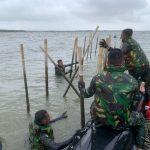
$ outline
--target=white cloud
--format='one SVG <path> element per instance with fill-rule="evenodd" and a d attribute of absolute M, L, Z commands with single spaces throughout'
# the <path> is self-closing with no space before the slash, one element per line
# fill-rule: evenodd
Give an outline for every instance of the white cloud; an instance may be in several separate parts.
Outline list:
<path fill-rule="evenodd" d="M 104 29 L 121 29 L 125 27 L 132 27 L 135 29 L 141 30 L 150 29 L 148 25 L 150 22 L 150 2 L 147 0 L 73 0 L 75 1 L 67 0 L 0 0 L 0 28 L 16 29 L 35 30 L 61 30 L 84 29 L 93 29 L 98 23 Z"/>

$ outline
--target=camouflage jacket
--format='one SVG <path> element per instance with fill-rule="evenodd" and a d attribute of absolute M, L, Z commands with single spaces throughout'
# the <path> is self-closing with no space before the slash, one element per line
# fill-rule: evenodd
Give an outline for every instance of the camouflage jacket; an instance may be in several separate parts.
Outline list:
<path fill-rule="evenodd" d="M 57 67 L 55 66 L 55 75 L 60 76 L 62 75 L 62 72 L 65 74 L 65 66 L 62 67 L 62 66 L 59 66 L 57 65 Z M 58 67 L 60 68 L 58 69 Z M 61 69 L 61 71 L 59 69 Z M 61 71 L 63 71 L 61 72 Z"/>
<path fill-rule="evenodd" d="M 129 123 L 129 119 L 131 111 L 135 108 L 133 108 L 134 103 L 141 99 L 138 92 L 136 92 L 138 87 L 138 83 L 137 82 L 132 76 L 125 73 L 124 72 L 124 67 L 117 68 L 113 67 L 111 67 L 107 68 L 107 72 L 100 74 L 98 74 L 94 76 L 88 88 L 84 90 L 84 98 L 88 98 L 94 95 L 95 99 L 91 107 L 91 114 L 92 118 L 104 124 L 106 124 L 114 127 L 115 128 Z"/>
<path fill-rule="evenodd" d="M 121 48 L 124 54 L 125 64 L 126 68 L 130 71 L 131 70 L 141 71 L 144 67 L 149 66 L 149 62 L 144 52 L 141 48 L 139 44 L 133 39 L 131 38 L 127 38 L 129 39 L 125 40 L 125 42 L 123 42 L 122 48 Z"/>
<path fill-rule="evenodd" d="M 29 135 L 30 133 L 29 138 L 31 145 L 31 149 L 34 150 L 45 150 L 46 148 L 43 144 L 40 139 L 40 135 L 43 133 L 47 135 L 49 139 L 53 140 L 54 139 L 53 130 L 51 126 L 52 125 L 44 126 L 40 126 L 35 123 L 30 123 L 29 126 Z"/>

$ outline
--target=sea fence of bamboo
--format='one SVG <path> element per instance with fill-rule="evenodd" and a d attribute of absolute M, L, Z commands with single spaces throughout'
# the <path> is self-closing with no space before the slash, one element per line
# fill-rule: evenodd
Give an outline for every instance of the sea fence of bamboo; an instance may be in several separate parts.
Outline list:
<path fill-rule="evenodd" d="M 49 74 L 48 70 L 49 66 L 48 65 L 49 61 L 59 70 L 64 78 L 68 84 L 68 85 L 63 95 L 64 98 L 68 92 L 70 87 L 72 87 L 72 88 L 76 94 L 80 99 L 83 99 L 83 97 L 76 87 L 72 83 L 74 79 L 78 72 L 79 68 L 77 54 L 79 47 L 79 37 L 75 37 L 73 45 L 70 67 L 71 71 L 68 78 L 65 74 L 57 65 L 49 54 L 48 49 L 48 40 L 46 39 L 44 39 L 44 43 L 42 48 L 42 45 L 40 48 L 43 52 L 45 57 L 44 61 L 45 67 L 45 89 L 46 99 L 48 98 L 50 94 L 49 91 L 49 82 L 48 78 L 49 78 L 48 74 Z M 97 27 L 95 31 L 91 33 L 89 37 L 85 36 L 83 41 L 82 48 L 79 49 L 82 49 L 82 59 L 86 58 L 85 60 L 89 59 L 89 57 L 91 61 L 93 57 L 94 59 L 96 58 L 98 54 L 98 60 L 100 66 L 100 62 L 102 66 L 102 61 L 99 60 L 100 58 L 101 60 L 103 56 L 99 54 L 98 50 L 99 46 L 99 39 L 98 28 L 100 27 Z M 27 76 L 25 63 L 24 48 L 23 44 L 21 44 L 20 47 L 22 64 L 24 81 L 25 90 L 26 100 L 27 109 L 27 113 L 30 113 L 30 107 L 29 94 L 27 80 Z M 81 120 L 81 126 L 84 127 L 84 125 L 85 121 L 83 113 L 84 113 L 84 107 L 82 103 L 81 113 L 81 117 L 82 115 L 83 117 Z M 105 40 L 109 43 L 110 43 L 111 39 L 111 37 L 110 37 Z M 28 57 L 27 55 L 26 57 Z"/>

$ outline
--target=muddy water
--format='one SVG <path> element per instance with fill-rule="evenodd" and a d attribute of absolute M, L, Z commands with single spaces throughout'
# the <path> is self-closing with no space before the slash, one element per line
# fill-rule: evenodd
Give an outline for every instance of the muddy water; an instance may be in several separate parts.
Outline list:
<path fill-rule="evenodd" d="M 35 112 L 40 109 L 46 109 L 50 114 L 52 118 L 54 118 L 63 112 L 67 110 L 68 118 L 58 122 L 53 125 L 55 135 L 57 142 L 68 137 L 77 129 L 80 127 L 80 109 L 79 100 L 77 96 L 71 88 L 65 99 L 62 96 L 67 86 L 67 82 L 61 77 L 55 77 L 54 71 L 54 67 L 49 61 L 49 87 L 50 97 L 46 100 L 45 94 L 44 69 L 44 56 L 39 47 L 39 46 L 43 46 L 43 39 L 46 38 L 48 39 L 48 43 L 49 53 L 54 60 L 57 61 L 57 59 L 63 59 L 65 63 L 71 63 L 71 58 L 74 38 L 78 35 L 79 41 L 79 45 L 83 47 L 84 35 L 89 36 L 90 32 L 0 32 L 0 136 L 6 140 L 7 150 L 21 150 L 28 149 L 27 144 L 25 144 L 25 139 L 27 139 L 28 127 L 28 123 L 33 117 Z M 22 69 L 20 55 L 20 44 L 24 44 L 26 64 L 27 75 L 28 81 L 30 102 L 31 108 L 31 116 L 27 116 L 26 109 L 25 96 L 23 80 Z M 85 60 L 84 71 L 84 76 L 86 85 L 88 85 L 92 77 L 96 72 L 97 55 L 95 57 L 95 42 L 93 42 L 93 48 L 92 59 Z M 150 39 L 150 32 L 135 32 L 134 36 L 136 40 L 140 43 L 142 47 L 150 59 L 150 53 L 149 49 Z M 115 36 L 116 34 L 117 38 L 115 40 L 113 37 L 113 45 L 119 45 L 120 31 L 104 31 L 99 33 L 100 38 L 104 38 L 109 35 Z M 93 98 L 85 99 L 85 105 L 86 121 L 90 118 L 89 112 L 89 108 Z M 74 84 L 77 88 L 77 77 L 74 81 Z"/>

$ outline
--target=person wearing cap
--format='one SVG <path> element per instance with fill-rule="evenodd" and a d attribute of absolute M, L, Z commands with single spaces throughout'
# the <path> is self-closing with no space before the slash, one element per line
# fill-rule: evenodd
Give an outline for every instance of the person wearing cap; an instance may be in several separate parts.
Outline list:
<path fill-rule="evenodd" d="M 124 29 L 121 34 L 122 46 L 122 48 L 121 49 L 124 55 L 125 62 L 125 66 L 127 69 L 130 75 L 132 75 L 139 83 L 140 84 L 141 82 L 145 82 L 146 94 L 145 93 L 146 97 L 145 99 L 150 99 L 150 72 L 149 61 L 144 52 L 140 46 L 137 42 L 137 41 L 132 38 L 133 30 L 131 29 Z M 101 41 L 100 42 L 100 46 L 101 46 L 108 49 L 110 51 L 114 49 L 110 47 L 109 47 L 104 39 Z"/>
<path fill-rule="evenodd" d="M 29 138 L 31 145 L 31 149 L 36 150 L 50 150 L 48 149 L 59 150 L 64 149 L 66 147 L 72 142 L 74 135 L 72 137 L 67 140 L 63 142 L 57 143 L 54 141 L 54 137 L 53 130 L 49 122 L 50 122 L 50 117 L 47 111 L 45 110 L 40 110 L 35 113 L 35 115 L 34 122 L 29 124 L 29 134 L 30 134 Z"/>
<path fill-rule="evenodd" d="M 99 73 L 95 76 L 92 79 L 90 84 L 88 88 L 85 88 L 85 83 L 80 81 L 78 83 L 78 87 L 80 91 L 84 96 L 86 98 L 92 97 L 94 94 L 94 100 L 91 106 L 91 116 L 93 120 L 97 123 L 108 126 L 114 129 L 118 129 L 131 124 L 132 125 L 136 127 L 136 142 L 138 146 L 138 147 L 143 148 L 145 134 L 144 127 L 144 118 L 142 112 L 141 114 L 141 110 L 144 98 L 143 96 L 144 92 L 144 90 L 139 91 L 137 81 L 130 75 L 124 72 L 125 71 L 123 55 L 122 51 L 119 49 L 113 49 L 115 50 L 109 52 L 108 57 L 108 65 L 105 72 L 101 73 Z M 138 114 L 137 116 L 134 114 Z"/>

